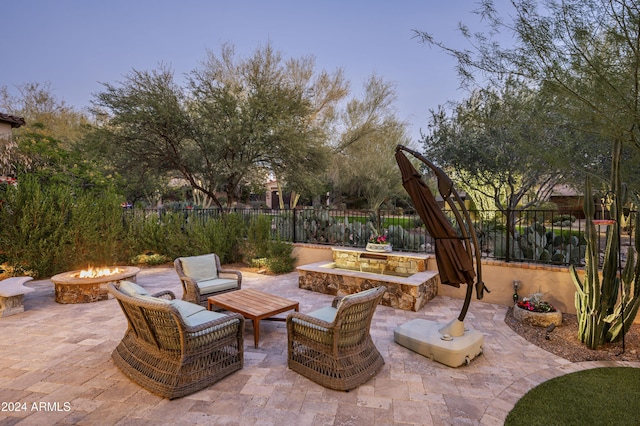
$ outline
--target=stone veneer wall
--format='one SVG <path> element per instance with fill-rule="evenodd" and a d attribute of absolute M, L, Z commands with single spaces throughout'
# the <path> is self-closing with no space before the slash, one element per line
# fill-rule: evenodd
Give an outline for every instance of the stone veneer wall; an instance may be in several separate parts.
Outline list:
<path fill-rule="evenodd" d="M 419 272 L 423 272 L 427 270 L 427 260 L 428 256 L 419 254 L 398 252 L 384 253 L 372 253 L 359 249 L 332 248 L 333 259 L 337 268 L 341 268 L 364 272 L 378 273 L 379 274 L 392 272 L 396 274 L 408 276 Z"/>
<path fill-rule="evenodd" d="M 59 274 L 50 279 L 54 283 L 55 295 L 55 302 L 63 304 L 70 304 L 89 303 L 101 301 L 111 298 L 107 288 L 109 283 L 117 284 L 121 281 L 126 280 L 136 283 L 137 275 L 140 269 L 136 267 L 123 267 L 125 271 L 108 277 L 79 279 L 73 275 L 75 271 Z"/>
<path fill-rule="evenodd" d="M 67 304 L 90 303 L 100 301 L 107 300 L 109 295 L 107 288 L 107 283 L 83 284 L 55 284 L 55 299 L 57 303 Z"/>
<path fill-rule="evenodd" d="M 381 304 L 409 311 L 418 311 L 430 300 L 434 298 L 437 294 L 439 283 L 439 276 L 436 271 L 427 271 L 415 273 L 409 277 L 401 277 L 390 275 L 382 275 L 334 268 L 334 263 L 329 262 L 319 262 L 312 264 L 300 266 L 297 269 L 299 276 L 299 288 L 336 296 L 343 296 L 383 285 L 388 289 L 383 298 Z"/>

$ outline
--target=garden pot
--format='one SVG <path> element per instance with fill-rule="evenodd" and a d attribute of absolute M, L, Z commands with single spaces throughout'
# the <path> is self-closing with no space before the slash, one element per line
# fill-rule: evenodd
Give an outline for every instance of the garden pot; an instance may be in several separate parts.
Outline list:
<path fill-rule="evenodd" d="M 560 326 L 562 322 L 562 313 L 557 310 L 554 312 L 536 312 L 521 308 L 514 304 L 513 312 L 514 318 L 522 323 L 542 327 L 547 327 L 552 324 Z"/>
<path fill-rule="evenodd" d="M 391 252 L 392 248 L 391 244 L 387 244 L 367 243 L 366 247 L 365 248 L 366 251 L 383 253 L 381 252 Z"/>

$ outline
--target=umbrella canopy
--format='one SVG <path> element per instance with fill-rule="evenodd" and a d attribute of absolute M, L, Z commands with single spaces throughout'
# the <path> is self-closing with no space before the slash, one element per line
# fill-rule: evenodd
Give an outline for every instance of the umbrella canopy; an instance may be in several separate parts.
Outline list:
<path fill-rule="evenodd" d="M 451 225 L 437 203 L 431 191 L 421 178 L 420 174 L 402 152 L 396 151 L 396 159 L 402 175 L 403 185 L 413 202 L 415 208 L 426 227 L 427 231 L 435 240 L 435 248 L 436 260 L 440 277 L 442 283 L 459 288 L 461 283 L 472 285 L 476 276 L 472 260 L 461 239 Z M 450 182 L 443 182 L 439 180 L 438 185 L 450 185 Z"/>

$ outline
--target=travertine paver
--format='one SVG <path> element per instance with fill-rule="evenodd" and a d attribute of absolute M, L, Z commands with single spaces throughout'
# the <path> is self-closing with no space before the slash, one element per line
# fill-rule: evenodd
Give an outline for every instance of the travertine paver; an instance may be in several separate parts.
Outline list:
<path fill-rule="evenodd" d="M 624 365 L 640 367 L 640 363 L 571 363 L 530 344 L 504 325 L 505 307 L 473 301 L 465 323 L 485 335 L 484 354 L 474 359 L 470 365 L 454 369 L 429 360 L 393 342 L 393 330 L 399 325 L 416 318 L 447 322 L 458 315 L 462 301 L 438 296 L 417 313 L 378 305 L 371 329 L 373 338 L 386 363 L 378 375 L 367 383 L 348 393 L 326 389 L 287 369 L 286 327 L 284 323 L 268 322 L 261 323 L 261 343 L 258 349 L 253 348 L 250 321 L 245 332 L 245 365 L 243 369 L 204 390 L 183 398 L 171 401 L 155 396 L 129 380 L 114 365 L 109 356 L 124 334 L 126 321 L 114 299 L 87 304 L 63 305 L 54 302 L 54 286 L 48 279 L 28 283 L 35 291 L 25 295 L 25 313 L 0 319 L 0 425 L 83 424 L 123 424 L 326 425 L 383 425 L 400 424 L 441 425 L 460 424 L 501 425 L 514 404 L 529 390 L 545 380 L 582 369 L 610 365 Z M 243 288 L 254 288 L 299 301 L 301 313 L 328 305 L 333 297 L 297 288 L 297 273 L 274 277 L 246 273 L 243 278 Z M 149 268 L 139 272 L 138 283 L 153 292 L 168 289 L 181 296 L 181 286 L 172 268 Z"/>

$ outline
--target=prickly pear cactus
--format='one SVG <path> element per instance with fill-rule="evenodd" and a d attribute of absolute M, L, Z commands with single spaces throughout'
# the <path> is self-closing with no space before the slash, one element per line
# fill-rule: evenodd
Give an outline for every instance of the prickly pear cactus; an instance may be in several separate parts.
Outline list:
<path fill-rule="evenodd" d="M 619 226 L 608 226 L 602 273 L 598 269 L 599 257 L 597 249 L 597 236 L 593 218 L 595 209 L 591 193 L 591 182 L 587 179 L 584 209 L 587 220 L 586 231 L 585 276 L 582 282 L 573 264 L 570 268 L 573 280 L 576 287 L 575 302 L 579 325 L 578 338 L 591 349 L 595 349 L 606 342 L 616 341 L 628 330 L 636 316 L 640 303 L 640 264 L 636 263 L 636 252 L 640 246 L 640 238 L 637 231 L 640 224 L 640 215 L 636 215 L 635 247 L 629 247 L 626 264 L 623 270 L 619 271 Z M 621 206 L 626 200 L 625 188 L 618 184 L 620 198 L 611 207 L 611 216 L 620 220 L 620 213 L 616 205 Z"/>

